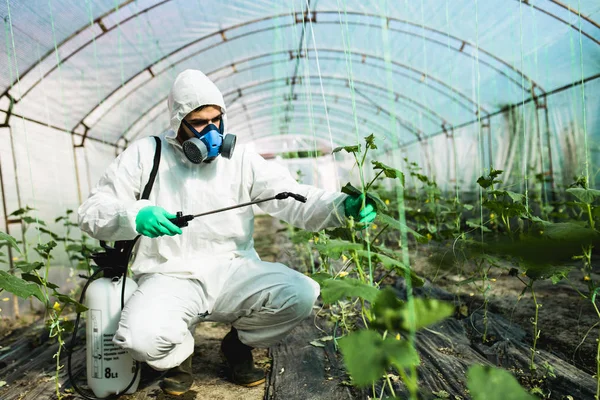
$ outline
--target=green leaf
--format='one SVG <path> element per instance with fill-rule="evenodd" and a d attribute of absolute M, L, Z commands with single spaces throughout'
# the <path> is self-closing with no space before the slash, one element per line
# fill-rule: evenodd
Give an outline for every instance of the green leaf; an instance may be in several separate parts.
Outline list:
<path fill-rule="evenodd" d="M 317 272 L 319 273 L 312 274 L 310 277 L 322 286 L 322 284 L 325 280 L 332 279 L 332 275 L 328 274 L 330 273 L 321 272 Z"/>
<path fill-rule="evenodd" d="M 470 367 L 467 373 L 467 386 L 471 395 L 474 400 L 503 400 L 507 399 L 514 400 L 534 400 L 538 398 L 526 392 L 511 373 L 505 370 L 489 366 L 475 365 Z"/>
<path fill-rule="evenodd" d="M 419 358 L 417 352 L 407 341 L 400 341 L 389 337 L 384 340 L 378 333 L 370 330 L 361 330 L 352 333 L 338 341 L 348 372 L 352 376 L 354 384 L 360 387 L 364 387 L 381 378 L 389 367 L 393 364 L 399 368 L 404 368 L 419 365 Z"/>
<path fill-rule="evenodd" d="M 339 300 L 347 298 L 359 297 L 368 301 L 373 302 L 380 290 L 356 279 L 346 278 L 348 279 L 331 279 L 323 281 L 321 285 L 321 293 L 324 303 L 329 304 L 335 303 Z"/>
<path fill-rule="evenodd" d="M 571 194 L 584 203 L 588 204 L 592 204 L 594 201 L 600 197 L 600 190 L 593 189 L 575 188 L 570 188 L 565 191 Z"/>
<path fill-rule="evenodd" d="M 412 285 L 416 287 L 422 287 L 425 283 L 424 279 L 420 277 L 409 268 L 406 267 L 402 262 L 395 259 L 386 255 L 374 252 L 369 252 L 365 250 L 357 250 L 357 254 L 362 257 L 368 258 L 369 255 L 377 261 L 381 262 L 386 269 L 391 270 L 396 269 L 400 269 L 404 275 L 407 271 L 410 273 Z"/>
<path fill-rule="evenodd" d="M 59 293 L 55 293 L 55 294 L 59 300 L 65 304 L 71 304 L 75 306 L 77 314 L 88 310 L 88 308 L 82 304 L 66 295 L 61 294 Z"/>
<path fill-rule="evenodd" d="M 372 312 L 374 316 L 373 326 L 393 332 L 401 330 L 404 316 L 403 316 L 402 312 L 405 302 L 398 298 L 393 289 L 387 287 L 380 291 L 372 306 Z"/>
<path fill-rule="evenodd" d="M 517 203 L 524 202 L 525 200 L 525 196 L 522 194 L 510 191 L 504 191 L 506 195 L 508 195 L 512 200 L 512 201 Z"/>
<path fill-rule="evenodd" d="M 493 179 L 489 178 L 485 178 L 482 176 L 478 178 L 477 182 L 481 187 L 485 189 L 489 187 L 493 184 Z"/>
<path fill-rule="evenodd" d="M 373 134 L 368 135 L 370 136 L 365 137 L 367 148 L 372 149 L 377 149 L 377 147 L 374 142 L 375 142 L 375 135 Z"/>
<path fill-rule="evenodd" d="M 411 304 L 398 299 L 394 291 L 389 288 L 381 290 L 373 304 L 372 310 L 375 317 L 375 325 L 384 329 L 392 331 L 410 331 L 411 325 L 410 321 L 414 320 L 414 329 L 417 330 L 443 320 L 453 314 L 455 308 L 452 304 L 433 299 L 413 298 L 412 303 L 414 306 L 414 314 L 409 304 Z"/>
<path fill-rule="evenodd" d="M 46 226 L 46 223 L 38 218 L 36 218 L 28 216 L 25 216 L 21 218 L 23 221 L 29 224 L 33 224 L 35 223 Z"/>
<path fill-rule="evenodd" d="M 72 252 L 78 252 L 82 251 L 82 245 L 80 244 L 69 244 L 66 248 L 67 251 Z"/>
<path fill-rule="evenodd" d="M 60 240 L 58 235 L 50 230 L 43 227 L 37 227 L 37 229 L 41 232 L 49 235 L 55 240 Z"/>
<path fill-rule="evenodd" d="M 503 172 L 503 170 L 496 170 L 492 168 L 489 175 L 491 178 L 495 178 L 502 174 Z"/>
<path fill-rule="evenodd" d="M 51 251 L 58 245 L 55 241 L 51 241 L 45 244 L 38 244 L 35 249 L 41 256 L 45 258 L 49 258 L 50 256 Z"/>
<path fill-rule="evenodd" d="M 531 279 L 537 280 L 544 279 L 551 279 L 554 284 L 558 283 L 561 280 L 566 277 L 573 267 L 569 266 L 554 265 L 542 264 L 535 264 L 523 263 L 526 270 L 526 275 Z"/>
<path fill-rule="evenodd" d="M 544 220 L 536 216 L 530 216 L 529 219 L 533 222 L 543 224 L 543 225 L 552 224 L 551 222 Z"/>
<path fill-rule="evenodd" d="M 405 177 L 403 173 L 397 169 L 388 166 L 381 162 L 373 160 L 372 163 L 374 166 L 373 168 L 376 170 L 382 170 L 384 173 L 386 177 L 396 179 L 394 178 L 399 178 L 401 182 L 402 186 L 405 186 Z"/>
<path fill-rule="evenodd" d="M 580 238 L 583 242 L 598 236 L 595 231 L 580 224 L 573 222 L 565 222 L 563 223 L 554 223 L 545 225 L 543 231 L 543 236 L 552 239 L 561 240 Z"/>
<path fill-rule="evenodd" d="M 424 236 L 415 231 L 406 225 L 388 215 L 382 213 L 377 215 L 377 219 L 383 223 L 389 225 L 393 228 L 400 231 L 405 231 L 413 236 L 418 243 L 425 244 L 430 241 Z"/>
<path fill-rule="evenodd" d="M 28 213 L 29 211 L 36 210 L 33 208 L 29 208 L 31 207 L 27 206 L 24 208 L 20 208 L 10 214 L 10 216 L 19 216 Z"/>
<path fill-rule="evenodd" d="M 6 241 L 11 247 L 15 249 L 21 254 L 22 254 L 21 250 L 19 247 L 15 238 L 8 234 L 0 231 L 0 241 Z"/>
<path fill-rule="evenodd" d="M 32 271 L 41 269 L 45 264 L 41 262 L 37 261 L 31 263 L 24 261 L 18 261 L 14 263 L 15 267 L 21 270 L 25 273 L 28 273 Z"/>
<path fill-rule="evenodd" d="M 469 221 L 466 221 L 466 225 L 472 228 L 475 228 L 480 230 L 484 232 L 491 232 L 491 230 L 485 226 L 476 223 L 471 220 L 467 220 Z"/>
<path fill-rule="evenodd" d="M 45 286 L 51 289 L 55 289 L 59 288 L 59 286 L 50 282 L 49 282 L 42 278 L 36 275 L 28 273 L 23 273 L 21 277 L 22 279 L 26 281 L 35 283 L 39 285 L 40 286 Z"/>
<path fill-rule="evenodd" d="M 339 258 L 344 251 L 359 250 L 363 248 L 362 244 L 354 243 L 339 239 L 332 239 L 325 243 L 319 243 L 315 245 L 315 248 L 321 253 L 329 256 L 336 259 Z"/>
<path fill-rule="evenodd" d="M 5 290 L 19 297 L 25 299 L 34 296 L 44 303 L 45 303 L 45 299 L 38 285 L 34 283 L 28 282 L 18 277 L 14 276 L 10 274 L 5 271 L 0 271 L 0 288 Z"/>
<path fill-rule="evenodd" d="M 454 306 L 449 303 L 433 299 L 417 298 L 413 298 L 414 305 L 415 329 L 417 330 L 441 321 L 452 315 L 454 311 Z M 404 320 L 403 327 L 406 331 L 410 329 L 410 317 L 412 313 L 410 306 L 410 303 L 406 303 L 404 310 Z"/>
<path fill-rule="evenodd" d="M 346 146 L 336 147 L 332 152 L 332 154 L 339 152 L 342 150 L 344 150 L 349 153 L 355 153 L 360 152 L 360 145 L 357 145 L 353 146 Z"/>

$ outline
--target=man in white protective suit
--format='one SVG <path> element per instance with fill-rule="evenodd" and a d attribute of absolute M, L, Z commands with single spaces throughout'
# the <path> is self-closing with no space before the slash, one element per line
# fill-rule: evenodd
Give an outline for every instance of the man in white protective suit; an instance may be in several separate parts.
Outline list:
<path fill-rule="evenodd" d="M 254 214 L 250 206 L 202 217 L 192 221 L 182 230 L 170 221 L 179 209 L 191 215 L 274 196 L 281 192 L 292 192 L 307 197 L 306 204 L 290 199 L 270 201 L 258 204 L 263 211 L 302 229 L 313 231 L 342 225 L 347 216 L 364 223 L 370 223 L 377 215 L 373 204 L 362 199 L 297 183 L 284 167 L 265 161 L 260 155 L 240 145 L 234 149 L 225 132 L 228 128 L 225 102 L 217 86 L 199 70 L 187 70 L 177 75 L 168 97 L 170 129 L 160 135 L 162 151 L 159 169 L 148 200 L 140 200 L 141 193 L 150 176 L 156 144 L 151 136 L 133 142 L 114 160 L 78 211 L 80 228 L 95 238 L 108 241 L 130 240 L 140 235 L 131 269 L 139 286 L 124 307 L 113 341 L 130 353 L 135 360 L 143 361 L 156 370 L 167 371 L 162 385 L 167 394 L 180 395 L 189 390 L 193 382 L 191 363 L 194 345 L 191 329 L 200 321 L 215 321 L 231 324 L 232 328 L 222 341 L 221 348 L 233 382 L 246 386 L 260 385 L 265 379 L 263 370 L 254 366 L 251 349 L 255 347 L 267 348 L 275 344 L 310 314 L 320 286 L 310 278 L 279 263 L 262 262 L 254 248 L 253 237 Z"/>

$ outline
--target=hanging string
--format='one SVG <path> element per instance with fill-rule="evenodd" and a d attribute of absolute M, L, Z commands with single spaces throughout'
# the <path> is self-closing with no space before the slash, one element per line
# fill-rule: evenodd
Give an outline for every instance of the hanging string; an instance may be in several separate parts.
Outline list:
<path fill-rule="evenodd" d="M 93 34 L 92 39 L 92 44 L 94 60 L 94 67 L 95 81 L 96 83 L 95 88 L 96 94 L 96 98 L 101 99 L 98 107 L 104 103 L 100 91 L 100 80 L 98 75 L 99 69 L 97 53 L 96 32 L 92 29 Z M 85 0 L 86 4 L 86 8 L 89 14 L 90 28 L 93 28 L 94 22 L 93 14 L 92 10 L 92 6 L 89 0 Z M 107 143 L 106 136 L 106 131 L 101 129 L 102 140 Z M 88 186 L 90 183 L 88 181 Z"/>
<path fill-rule="evenodd" d="M 582 31 L 581 22 L 581 16 L 580 12 L 581 6 L 580 0 L 578 0 L 578 8 L 577 12 L 578 16 L 579 38 L 580 62 L 581 80 L 581 90 L 582 110 L 583 114 L 582 116 L 583 120 L 584 140 L 585 162 L 585 174 L 586 180 L 588 187 L 593 187 L 595 184 L 590 183 L 589 172 L 589 154 L 588 141 L 587 124 L 586 109 L 585 86 L 584 78 L 583 59 Z"/>
<path fill-rule="evenodd" d="M 340 23 L 346 66 L 349 86 L 350 90 L 352 107 L 352 112 L 356 134 L 357 144 L 361 145 L 360 130 L 358 122 L 358 115 L 356 105 L 355 87 L 354 83 L 352 66 L 350 42 L 350 35 L 348 27 L 348 20 L 346 3 L 344 3 L 344 8 L 345 24 L 342 20 L 339 10 L 341 8 L 338 1 L 338 15 Z M 368 227 L 365 231 L 365 235 L 367 246 L 367 256 L 369 272 L 369 281 L 370 285 L 374 285 L 373 274 L 373 268 L 370 253 L 371 255 L 370 242 L 370 230 Z M 361 183 L 361 189 L 364 193 L 366 187 L 363 168 L 359 168 L 359 175 Z M 366 193 L 363 199 L 363 208 L 366 203 Z"/>
<path fill-rule="evenodd" d="M 55 23 L 54 21 L 52 5 L 52 0 L 48 0 L 49 11 L 52 33 L 53 45 L 57 63 L 57 67 L 59 83 L 60 99 L 60 104 L 64 105 L 65 103 L 64 87 L 63 78 L 62 64 L 60 55 L 58 51 L 58 43 L 56 39 Z M 65 128 L 65 130 L 68 125 L 67 118 L 67 113 L 63 112 L 62 114 L 63 118 L 63 125 Z M 77 176 L 75 176 L 75 181 L 76 187 L 78 187 Z M 48 126 L 52 125 L 50 119 L 48 119 Z M 77 162 L 74 156 L 73 160 L 74 164 Z M 71 134 L 71 139 L 73 142 L 73 134 Z M 56 156 L 53 152 L 54 159 Z M 42 83 L 41 87 L 45 86 Z M 43 82 L 43 76 L 42 79 Z"/>
<path fill-rule="evenodd" d="M 334 148 L 331 128 L 324 88 L 323 85 L 321 72 L 318 55 L 318 52 L 311 18 L 309 18 L 309 23 L 311 30 L 311 34 L 313 46 L 315 53 L 315 57 L 319 79 L 322 97 L 323 102 L 325 111 L 327 126 L 330 142 L 331 148 Z M 340 187 L 340 183 L 336 165 L 335 155 L 333 153 L 331 156 L 334 167 L 334 171 L 335 179 L 337 187 Z M 311 11 L 310 7 L 309 0 L 306 0 L 307 14 L 310 15 Z"/>
<path fill-rule="evenodd" d="M 542 215 L 546 214 L 544 210 L 548 204 L 548 199 L 545 180 L 546 180 L 545 165 L 543 146 L 543 140 L 541 134 L 541 130 L 537 100 L 534 107 L 536 130 L 538 134 L 539 149 L 539 153 L 541 166 L 540 166 L 542 194 L 541 198 L 542 202 Z M 530 8 L 531 18 L 533 27 L 534 53 L 535 76 L 539 76 L 538 51 L 538 39 L 537 20 L 535 17 L 535 12 L 533 4 L 529 4 Z M 535 95 L 532 89 L 532 96 Z M 545 97 L 543 101 L 548 101 Z"/>
<path fill-rule="evenodd" d="M 272 56 L 273 61 L 272 64 L 272 73 L 273 77 L 278 77 L 278 64 L 276 58 L 277 48 L 277 44 L 281 42 L 282 35 L 281 34 L 281 27 L 278 19 L 275 19 L 275 27 L 276 25 L 275 33 L 274 50 Z M 279 112 L 278 114 L 277 102 L 276 104 L 275 102 L 271 108 L 271 132 L 276 132 L 280 131 L 280 127 L 277 124 Z M 275 83 L 272 88 L 272 97 L 273 99 L 280 95 L 277 92 L 277 86 Z M 291 97 L 285 102 L 285 96 L 284 94 L 284 103 L 291 107 L 293 99 Z M 295 16 L 294 1 L 292 1 L 292 15 L 295 20 Z M 292 28 L 293 33 L 295 33 L 295 25 L 293 30 Z M 249 122 L 252 118 L 248 118 Z"/>
<path fill-rule="evenodd" d="M 409 313 L 408 312 L 409 329 L 407 340 L 410 346 L 414 346 L 416 338 L 416 331 L 415 327 L 416 315 L 414 307 L 412 281 L 411 273 L 412 269 L 410 262 L 408 242 L 406 211 L 404 188 L 400 182 L 395 185 L 398 214 L 398 218 L 400 223 L 400 235 L 402 259 L 405 269 L 406 296 Z M 387 19 L 383 17 L 383 15 L 390 15 L 388 4 L 386 0 L 380 2 L 382 14 L 382 27 L 381 26 L 382 41 L 382 47 L 384 52 L 384 56 L 388 93 L 389 113 L 390 121 L 396 142 L 396 148 L 399 148 L 401 140 L 396 119 L 395 104 L 395 95 L 391 51 L 392 46 L 387 23 Z M 417 372 L 415 367 L 410 367 L 410 375 L 413 382 L 417 382 Z M 391 153 L 394 158 L 394 165 L 401 165 L 397 159 L 399 151 L 392 151 Z M 404 9 L 407 9 L 406 4 Z"/>
<path fill-rule="evenodd" d="M 317 177 L 317 184 L 320 177 L 318 166 L 318 155 L 317 140 L 314 117 L 314 111 L 312 95 L 312 88 L 310 74 L 309 54 L 308 43 L 306 38 L 307 34 L 303 34 L 298 52 L 304 51 L 304 74 L 303 85 L 306 94 L 308 118 L 309 130 L 311 132 L 313 140 L 313 148 L 314 152 L 313 157 L 313 167 Z M 302 28 L 304 33 L 306 30 L 306 19 L 304 14 L 302 14 Z M 299 40 L 296 35 L 294 39 L 294 44 Z M 332 167 L 333 169 L 337 168 L 333 162 Z M 297 56 L 300 57 L 300 52 Z"/>
<path fill-rule="evenodd" d="M 455 134 L 453 127 L 450 134 L 452 144 L 452 148 L 454 163 L 454 173 L 455 199 L 456 203 L 460 202 L 459 197 L 458 172 L 458 160 L 454 132 Z M 447 49 L 449 55 L 451 51 L 450 44 L 450 36 L 449 13 L 448 0 L 446 0 L 445 15 L 446 19 L 447 39 Z M 456 84 L 455 70 L 454 67 L 451 71 L 451 75 L 450 79 L 453 84 Z M 454 105 L 455 109 L 457 106 L 455 103 Z"/>
<path fill-rule="evenodd" d="M 478 0 L 475 0 L 475 29 L 476 33 L 475 48 L 475 60 L 476 80 L 475 85 L 476 99 L 476 104 L 479 110 L 480 108 L 480 84 L 481 78 L 479 64 L 479 31 L 478 8 Z M 478 144 L 480 145 L 477 146 L 480 160 L 480 173 L 484 175 L 483 158 L 484 156 L 482 147 L 483 145 L 482 136 L 481 113 L 477 112 L 478 127 L 477 128 Z M 483 199 L 483 188 L 478 184 L 480 211 L 480 233 L 481 241 L 483 244 L 484 238 Z"/>
<path fill-rule="evenodd" d="M 523 165 L 525 191 L 524 191 L 526 206 L 526 210 L 529 210 L 528 181 L 528 149 L 526 145 L 527 123 L 525 108 L 525 89 L 524 66 L 523 36 L 522 4 L 523 2 L 519 1 L 519 6 L 520 48 L 520 62 L 522 94 L 522 106 L 521 104 L 522 114 L 523 148 L 522 156 L 525 160 L 521 160 Z"/>
<path fill-rule="evenodd" d="M 8 19 L 8 27 L 10 34 L 10 41 L 12 48 L 12 54 L 14 61 L 15 74 L 17 79 L 17 90 L 19 99 L 22 99 L 22 92 L 20 82 L 20 76 L 18 67 L 18 63 L 16 55 L 16 50 L 10 5 L 9 0 L 6 0 Z M 33 204 L 33 214 L 37 224 L 39 223 L 38 214 L 38 210 L 34 187 L 33 184 L 33 178 L 32 169 L 29 167 L 29 176 L 31 184 L 31 188 Z M 17 191 L 19 191 L 18 169 L 16 166 L 16 157 L 12 129 L 10 129 L 12 151 L 15 167 L 15 179 L 17 187 Z M 29 143 L 29 139 L 25 120 L 24 116 L 21 116 L 24 137 L 26 144 Z M 31 166 L 31 158 L 28 144 L 25 149 L 29 166 Z M 37 240 L 38 244 L 41 244 L 41 234 L 39 230 L 36 230 L 37 234 Z M 14 89 L 12 75 L 11 77 L 11 92 Z M 10 56 L 9 46 L 7 46 L 7 54 Z M 23 232 L 23 238 L 25 242 L 25 232 Z M 10 57 L 9 59 L 9 65 L 10 63 Z"/>

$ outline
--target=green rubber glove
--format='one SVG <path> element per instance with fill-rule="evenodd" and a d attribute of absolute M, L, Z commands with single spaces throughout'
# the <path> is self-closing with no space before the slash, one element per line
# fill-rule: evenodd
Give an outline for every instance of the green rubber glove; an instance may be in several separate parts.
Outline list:
<path fill-rule="evenodd" d="M 363 226 L 365 227 L 375 219 L 377 214 L 376 207 L 375 203 L 367 197 L 364 208 L 362 207 L 363 203 L 364 193 L 359 196 L 354 196 L 350 195 L 344 200 L 345 213 L 347 217 L 352 217 L 358 222 L 365 225 Z"/>
<path fill-rule="evenodd" d="M 165 209 L 157 206 L 148 206 L 141 209 L 136 216 L 136 230 L 139 234 L 153 238 L 165 235 L 173 236 L 182 233 L 181 229 L 170 221 L 168 220 L 171 218 L 176 218 L 176 215 L 168 213 Z"/>

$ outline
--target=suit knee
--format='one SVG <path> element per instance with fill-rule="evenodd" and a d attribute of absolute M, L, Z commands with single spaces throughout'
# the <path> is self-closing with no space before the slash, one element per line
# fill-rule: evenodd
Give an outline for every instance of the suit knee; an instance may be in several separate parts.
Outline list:
<path fill-rule="evenodd" d="M 319 294 L 320 290 L 318 283 L 307 277 L 302 276 L 302 278 L 298 280 L 294 286 L 295 298 L 295 308 L 299 317 L 304 318 L 311 314 L 314 304 Z"/>
<path fill-rule="evenodd" d="M 165 322 L 161 324 L 153 321 L 149 325 L 148 323 L 131 328 L 125 328 L 121 324 L 114 337 L 113 342 L 122 348 L 127 349 L 130 354 L 135 360 L 147 362 L 162 358 L 168 354 L 178 345 L 183 343 L 185 336 L 189 334 L 187 326 L 183 321 L 175 321 Z"/>

